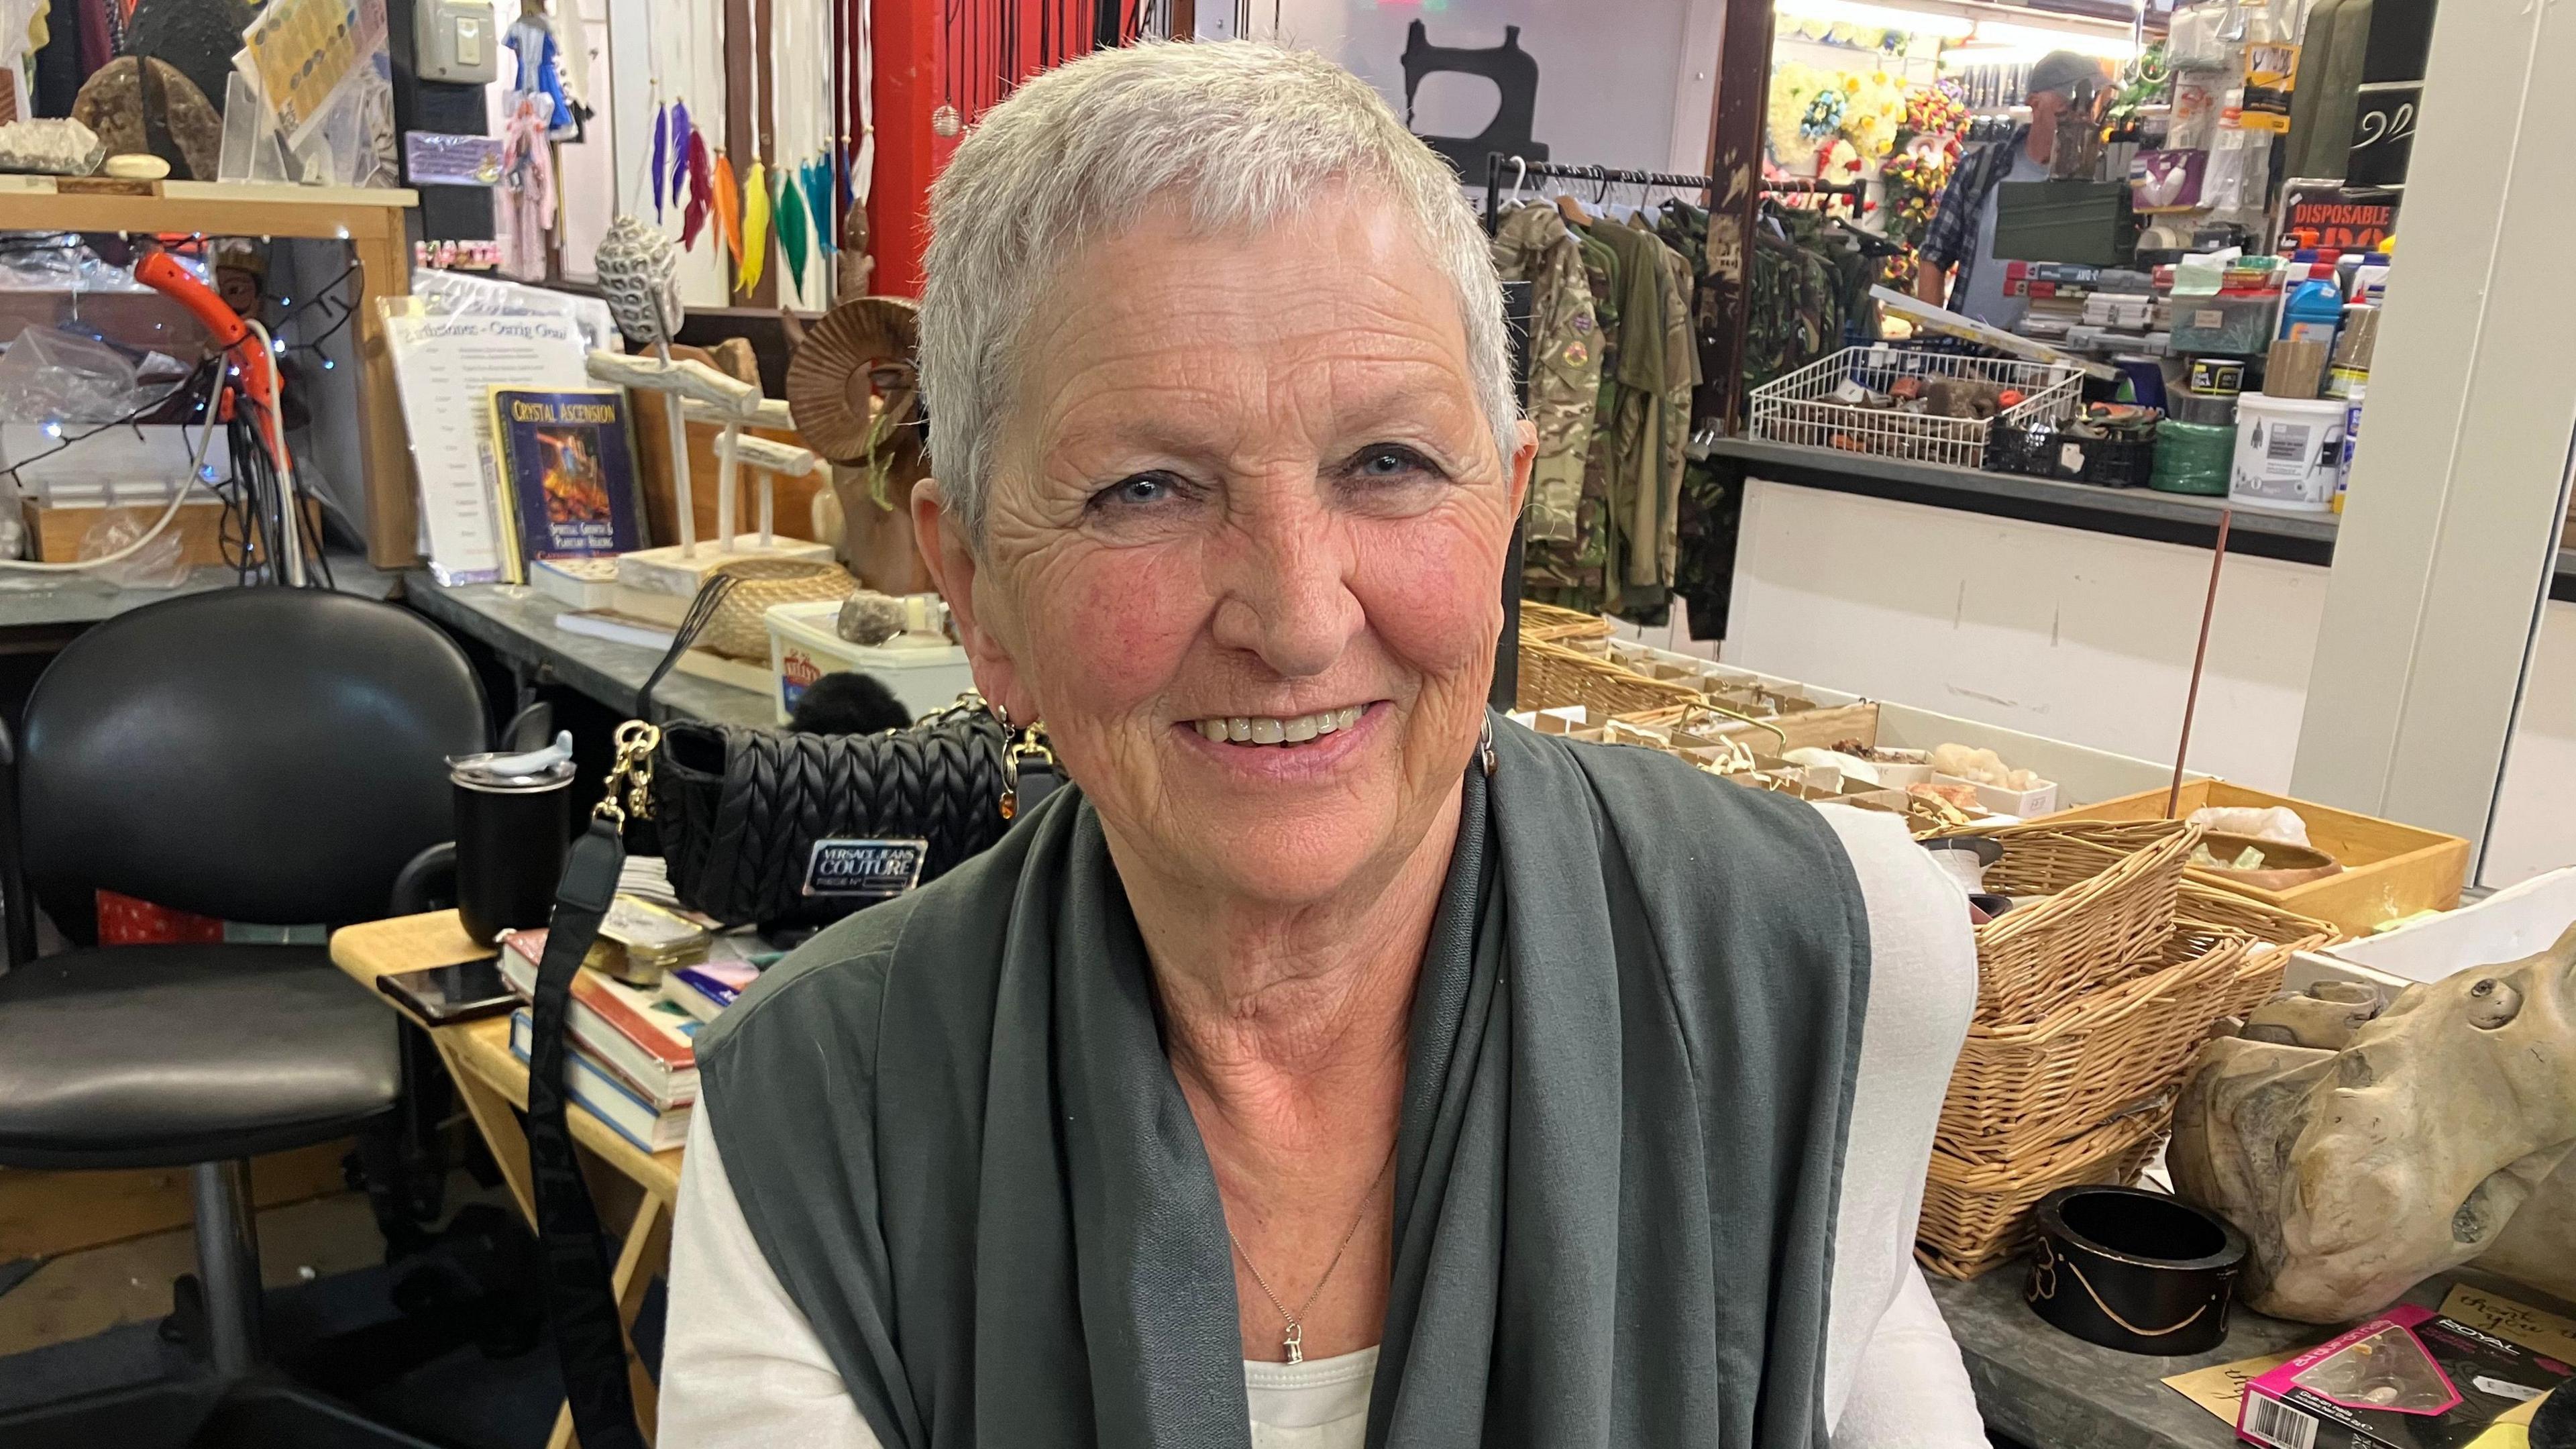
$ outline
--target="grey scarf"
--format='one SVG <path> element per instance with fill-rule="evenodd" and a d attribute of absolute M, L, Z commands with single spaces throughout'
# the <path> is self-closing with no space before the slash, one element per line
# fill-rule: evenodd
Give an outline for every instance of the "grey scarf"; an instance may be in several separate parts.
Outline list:
<path fill-rule="evenodd" d="M 1496 774 L 1469 773 L 1459 835 L 1417 984 L 1397 1158 L 1393 1279 L 1370 1412 L 1369 1446 L 1716 1446 L 1775 1449 L 1826 1444 L 1821 1396 L 1835 1207 L 1867 986 L 1866 924 L 1858 885 L 1832 831 L 1808 806 L 1721 782 L 1647 750 L 1573 745 L 1495 721 Z M 739 1204 L 770 1265 L 829 1351 L 862 1415 L 888 1448 L 1249 1445 L 1230 1243 L 1208 1160 L 1162 1047 L 1148 960 L 1093 810 L 1068 788 L 984 856 L 920 891 L 847 919 L 779 966 L 699 1040 L 704 1099 Z"/>

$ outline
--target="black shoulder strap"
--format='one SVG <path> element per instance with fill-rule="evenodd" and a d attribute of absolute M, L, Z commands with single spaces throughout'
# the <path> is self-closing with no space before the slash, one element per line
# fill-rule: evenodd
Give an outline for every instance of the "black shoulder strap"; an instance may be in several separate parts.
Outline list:
<path fill-rule="evenodd" d="M 707 626 L 718 604 L 740 580 L 738 575 L 719 573 L 709 576 L 699 589 L 664 655 L 639 689 L 633 714 L 636 719 L 650 721 L 653 717 L 651 705 L 654 692 Z"/>
<path fill-rule="evenodd" d="M 534 1205 L 545 1270 L 544 1298 L 577 1439 L 583 1449 L 645 1449 L 629 1386 L 625 1344 L 611 1272 L 611 1262 L 567 1121 L 567 1026 L 573 981 L 614 896 L 625 853 L 616 822 L 595 817 L 572 849 L 562 878 L 537 979 L 532 1012 L 527 1128 Z"/>

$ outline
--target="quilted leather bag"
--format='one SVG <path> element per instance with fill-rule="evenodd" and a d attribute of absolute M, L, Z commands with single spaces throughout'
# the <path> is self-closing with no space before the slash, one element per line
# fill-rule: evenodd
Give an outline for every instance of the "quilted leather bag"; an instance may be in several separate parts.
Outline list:
<path fill-rule="evenodd" d="M 996 842 L 1013 817 L 1061 782 L 1053 758 L 1036 730 L 1008 731 L 979 697 L 971 694 L 909 728 L 870 735 L 830 735 L 692 721 L 666 723 L 652 753 L 649 795 L 672 887 L 683 904 L 726 922 L 821 924 L 870 902 L 811 891 L 818 842 L 920 842 L 918 881 L 933 879 Z M 719 574 L 702 590 L 664 662 L 644 687 L 637 713 L 645 716 L 650 694 L 734 581 Z"/>

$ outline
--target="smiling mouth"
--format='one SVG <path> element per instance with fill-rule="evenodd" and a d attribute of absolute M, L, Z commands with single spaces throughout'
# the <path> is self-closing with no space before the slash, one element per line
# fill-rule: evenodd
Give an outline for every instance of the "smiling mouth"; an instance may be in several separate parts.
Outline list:
<path fill-rule="evenodd" d="M 1292 717 L 1244 716 L 1213 717 L 1191 721 L 1186 725 L 1211 742 L 1272 746 L 1296 746 L 1356 725 L 1368 706 L 1354 705 Z"/>

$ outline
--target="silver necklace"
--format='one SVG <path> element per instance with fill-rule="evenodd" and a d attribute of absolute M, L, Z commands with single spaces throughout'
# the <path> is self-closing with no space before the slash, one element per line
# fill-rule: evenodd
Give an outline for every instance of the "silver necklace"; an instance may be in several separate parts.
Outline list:
<path fill-rule="evenodd" d="M 1229 1240 L 1243 1264 L 1284 1322 L 1283 1345 L 1289 1365 L 1304 1362 L 1302 1343 L 1302 1320 L 1324 1290 L 1366 1215 L 1375 1193 L 1393 1162 L 1395 1147 L 1391 1145 L 1386 1160 L 1364 1194 L 1359 1210 L 1313 1290 L 1294 1313 L 1290 1312 L 1253 1263 L 1239 1239 L 1228 1229 Z"/>

